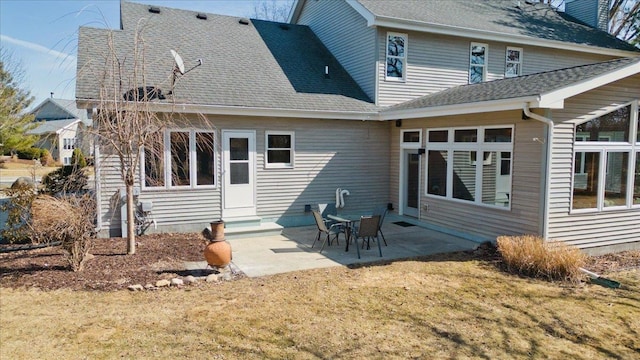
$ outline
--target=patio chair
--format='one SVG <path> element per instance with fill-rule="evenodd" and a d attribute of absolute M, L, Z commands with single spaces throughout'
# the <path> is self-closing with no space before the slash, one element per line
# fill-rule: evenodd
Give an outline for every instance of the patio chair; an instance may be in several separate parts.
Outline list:
<path fill-rule="evenodd" d="M 372 216 L 361 216 L 359 223 L 356 228 L 354 233 L 355 245 L 358 254 L 358 258 L 360 258 L 360 253 L 358 243 L 358 239 L 361 238 L 363 239 L 363 247 L 366 240 L 367 245 L 367 249 L 369 249 L 369 243 L 370 239 L 375 238 L 378 245 L 380 258 L 382 255 L 381 246 L 378 237 L 378 225 L 380 221 L 380 216 L 376 215 Z"/>
<path fill-rule="evenodd" d="M 337 243 L 339 246 L 339 234 L 344 232 L 340 224 L 334 224 L 327 226 L 320 212 L 316 210 L 312 210 L 313 215 L 317 226 L 318 232 L 314 241 L 312 245 L 312 249 L 317 241 L 319 241 L 322 235 L 326 235 L 321 247 L 320 254 L 324 248 L 326 243 L 329 242 L 329 245 L 331 245 L 331 237 L 334 236 Z"/>
<path fill-rule="evenodd" d="M 337 215 L 337 210 L 336 203 L 321 203 L 319 204 L 318 205 L 318 209 L 323 219 L 328 226 L 332 225 L 332 224 L 336 223 L 335 221 L 328 218 L 327 216 L 330 215 Z"/>
<path fill-rule="evenodd" d="M 375 216 L 380 216 L 380 218 L 378 226 L 378 231 L 380 234 L 382 238 L 385 245 L 386 247 L 387 245 L 386 240 L 383 233 L 381 229 L 384 221 L 384 219 L 388 211 L 387 207 L 384 205 L 378 207 L 374 209 L 373 214 Z"/>

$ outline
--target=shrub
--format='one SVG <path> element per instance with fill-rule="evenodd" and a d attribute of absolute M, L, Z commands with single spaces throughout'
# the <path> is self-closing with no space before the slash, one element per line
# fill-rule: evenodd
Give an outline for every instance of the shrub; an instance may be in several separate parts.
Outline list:
<path fill-rule="evenodd" d="M 549 280 L 578 281 L 581 276 L 580 267 L 584 265 L 586 259 L 586 255 L 576 248 L 565 244 L 561 242 L 546 242 L 540 237 L 528 235 L 521 236 L 502 236 L 497 238 L 497 246 L 499 251 L 508 270 L 527 276 L 542 278 Z"/>
<path fill-rule="evenodd" d="M 17 155 L 19 159 L 31 160 L 36 159 L 40 159 L 42 155 L 43 150 L 39 148 L 31 147 L 32 148 L 20 149 L 22 150 L 17 150 Z"/>
<path fill-rule="evenodd" d="M 42 154 L 40 158 L 40 161 L 43 166 L 48 166 L 46 167 L 52 166 L 56 163 L 55 162 L 52 155 L 51 154 L 47 149 L 43 149 L 42 152 Z"/>
<path fill-rule="evenodd" d="M 71 160 L 71 164 L 78 167 L 79 168 L 83 168 L 87 166 L 87 162 L 81 150 L 82 149 L 76 148 L 73 152 Z"/>
<path fill-rule="evenodd" d="M 5 192 L 10 198 L 0 206 L 0 211 L 7 212 L 7 218 L 4 229 L 0 231 L 2 238 L 11 243 L 27 243 L 33 240 L 30 236 L 30 228 L 29 226 L 31 205 L 37 194 L 36 190 L 32 184 L 24 183 L 17 183 Z"/>
<path fill-rule="evenodd" d="M 84 171 L 84 170 L 74 166 L 64 166 L 43 176 L 42 183 L 44 187 L 43 191 L 47 194 L 51 195 L 81 193 L 86 191 L 88 182 L 88 177 Z"/>
<path fill-rule="evenodd" d="M 86 194 L 81 196 L 72 196 L 57 198 L 45 195 L 38 196 L 33 202 L 31 209 L 31 222 L 32 236 L 40 242 L 55 242 L 60 241 L 62 248 L 65 252 L 67 262 L 73 271 L 82 271 L 96 234 L 95 230 L 96 208 L 95 200 L 90 195 Z"/>

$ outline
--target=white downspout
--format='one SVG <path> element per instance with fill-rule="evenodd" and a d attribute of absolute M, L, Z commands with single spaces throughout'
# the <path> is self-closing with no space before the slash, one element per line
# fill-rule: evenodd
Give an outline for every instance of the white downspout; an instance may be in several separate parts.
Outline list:
<path fill-rule="evenodd" d="M 550 192 L 550 183 L 551 163 L 554 129 L 554 122 L 550 119 L 534 113 L 530 111 L 528 102 L 523 105 L 523 111 L 526 116 L 532 119 L 542 122 L 548 126 L 548 130 L 546 142 L 547 145 L 545 163 L 546 161 L 545 180 L 544 212 L 543 217 L 543 238 L 548 241 L 549 214 Z"/>

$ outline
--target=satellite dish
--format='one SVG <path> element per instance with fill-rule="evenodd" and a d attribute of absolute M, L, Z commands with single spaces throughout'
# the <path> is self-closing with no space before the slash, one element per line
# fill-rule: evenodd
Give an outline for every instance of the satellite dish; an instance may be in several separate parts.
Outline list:
<path fill-rule="evenodd" d="M 175 51 L 171 49 L 170 50 L 170 51 L 175 61 L 176 67 L 174 71 L 177 70 L 180 74 L 184 74 L 185 73 L 185 69 L 184 62 L 181 56 Z"/>

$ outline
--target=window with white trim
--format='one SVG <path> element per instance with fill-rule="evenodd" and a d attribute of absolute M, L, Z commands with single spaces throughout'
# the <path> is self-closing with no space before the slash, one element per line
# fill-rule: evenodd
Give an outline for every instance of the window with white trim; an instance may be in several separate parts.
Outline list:
<path fill-rule="evenodd" d="M 71 159 L 73 158 L 69 157 L 64 157 L 63 160 L 63 165 L 67 166 L 71 165 Z"/>
<path fill-rule="evenodd" d="M 156 138 L 151 141 L 146 145 L 142 154 L 143 158 L 142 175 L 144 188 L 163 188 L 172 187 L 194 188 L 215 186 L 215 133 L 208 131 L 184 130 L 176 130 L 157 134 Z"/>
<path fill-rule="evenodd" d="M 426 189 L 427 196 L 436 196 L 459 201 L 465 201 L 488 206 L 503 208 L 510 208 L 511 196 L 511 185 L 513 141 L 513 126 L 498 126 L 492 127 L 457 128 L 437 129 L 428 130 L 427 140 L 427 184 Z M 478 162 L 478 157 L 484 161 Z"/>
<path fill-rule="evenodd" d="M 63 138 L 63 149 L 67 150 L 71 150 L 75 149 L 76 142 L 76 138 Z"/>
<path fill-rule="evenodd" d="M 635 102 L 606 114 L 577 125 L 575 129 L 574 160 L 571 207 L 573 211 L 599 211 L 617 209 L 626 209 L 640 205 L 640 163 L 638 159 L 640 144 L 637 133 L 639 113 Z"/>
<path fill-rule="evenodd" d="M 386 54 L 386 65 L 385 80 L 405 80 L 406 76 L 407 54 L 407 44 L 408 34 L 393 33 L 387 33 Z"/>
<path fill-rule="evenodd" d="M 516 77 L 522 75 L 522 63 L 523 49 L 515 47 L 507 47 L 506 52 L 505 78 Z"/>
<path fill-rule="evenodd" d="M 294 163 L 294 132 L 270 131 L 265 132 L 265 152 L 266 150 L 265 159 L 265 168 L 292 168 Z"/>
<path fill-rule="evenodd" d="M 469 77 L 469 83 L 472 84 L 478 83 L 486 81 L 487 73 L 488 49 L 488 44 L 476 43 L 472 42 L 470 45 L 470 54 Z"/>

